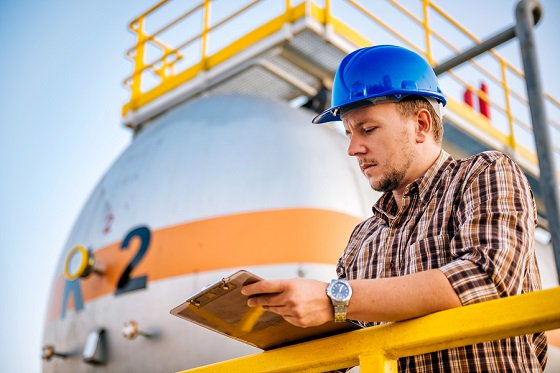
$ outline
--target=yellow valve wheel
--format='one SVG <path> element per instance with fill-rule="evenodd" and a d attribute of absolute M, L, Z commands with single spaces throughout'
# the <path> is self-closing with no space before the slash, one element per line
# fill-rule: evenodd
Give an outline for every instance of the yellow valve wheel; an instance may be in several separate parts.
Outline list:
<path fill-rule="evenodd" d="M 88 250 L 82 245 L 76 245 L 69 251 L 66 257 L 64 265 L 64 276 L 69 280 L 73 280 L 77 279 L 81 277 L 87 277 L 93 267 L 93 258 L 90 254 Z"/>

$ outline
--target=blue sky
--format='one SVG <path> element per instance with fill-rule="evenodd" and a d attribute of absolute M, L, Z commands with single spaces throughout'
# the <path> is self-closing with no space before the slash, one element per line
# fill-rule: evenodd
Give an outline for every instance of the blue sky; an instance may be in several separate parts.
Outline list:
<path fill-rule="evenodd" d="M 129 62 L 123 58 L 125 49 L 133 44 L 133 37 L 126 29 L 128 22 L 148 6 L 149 1 L 21 1 L 11 2 L 0 0 L 0 81 L 2 85 L 0 92 L 0 235 L 1 303 L 0 364 L 5 372 L 39 372 L 42 328 L 50 284 L 59 255 L 75 218 L 99 179 L 130 141 L 130 132 L 120 125 L 120 108 L 128 94 L 119 84 L 131 70 Z"/>
<path fill-rule="evenodd" d="M 93 188 L 111 164 L 130 142 L 131 133 L 120 124 L 120 109 L 128 96 L 120 81 L 131 72 L 131 65 L 124 57 L 124 51 L 134 43 L 133 37 L 126 28 L 129 21 L 155 2 L 143 0 L 108 1 L 30 0 L 14 1 L 0 0 L 0 293 L 2 305 L 0 309 L 0 364 L 5 372 L 39 372 L 40 365 L 41 334 L 47 298 L 56 263 L 74 221 Z M 487 1 L 478 0 L 461 2 L 439 1 L 441 6 L 483 38 L 513 23 L 513 1 Z M 545 15 L 536 32 L 545 89 L 560 99 L 560 74 L 556 64 L 560 61 L 558 47 L 560 3 L 555 0 L 544 0 Z M 514 42 L 499 51 L 518 61 L 519 55 Z"/>

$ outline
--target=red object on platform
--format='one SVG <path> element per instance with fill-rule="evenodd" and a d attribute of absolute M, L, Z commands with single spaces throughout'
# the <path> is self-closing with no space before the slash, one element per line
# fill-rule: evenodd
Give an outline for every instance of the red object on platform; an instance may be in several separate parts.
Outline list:
<path fill-rule="evenodd" d="M 486 84 L 481 82 L 480 87 L 480 91 L 484 92 L 487 96 L 483 98 L 480 94 L 479 97 L 479 110 L 482 115 L 490 119 L 490 107 L 488 99 L 487 100 L 488 94 L 488 88 Z"/>
<path fill-rule="evenodd" d="M 466 87 L 463 98 L 465 103 L 471 107 L 473 107 L 473 93 L 470 87 Z"/>

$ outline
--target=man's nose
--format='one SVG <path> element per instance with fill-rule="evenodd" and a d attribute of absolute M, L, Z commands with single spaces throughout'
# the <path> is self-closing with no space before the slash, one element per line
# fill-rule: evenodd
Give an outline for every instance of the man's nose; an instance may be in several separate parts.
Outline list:
<path fill-rule="evenodd" d="M 360 140 L 359 136 L 351 136 L 349 142 L 348 151 L 348 155 L 350 156 L 354 156 L 358 155 L 363 154 L 366 152 L 366 148 L 362 141 Z"/>

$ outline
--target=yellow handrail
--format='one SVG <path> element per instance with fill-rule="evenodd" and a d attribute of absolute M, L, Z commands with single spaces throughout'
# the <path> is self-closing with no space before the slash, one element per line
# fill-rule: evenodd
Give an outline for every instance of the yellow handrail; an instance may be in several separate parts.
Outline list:
<path fill-rule="evenodd" d="M 436 313 L 416 319 L 364 329 L 326 338 L 256 354 L 206 366 L 183 371 L 191 373 L 276 372 L 320 372 L 360 365 L 362 372 L 397 372 L 397 358 L 408 356 L 417 355 L 445 349 L 560 328 L 560 287 L 552 289 L 546 290 L 480 303 Z"/>
<path fill-rule="evenodd" d="M 346 0 L 357 9 L 362 12 L 368 17 L 394 35 L 402 42 L 408 45 L 417 52 L 422 53 L 424 52 L 418 47 L 410 43 L 405 36 L 400 33 L 394 28 L 389 25 L 380 18 L 378 17 L 372 12 L 367 9 L 362 5 L 353 0 Z"/>

